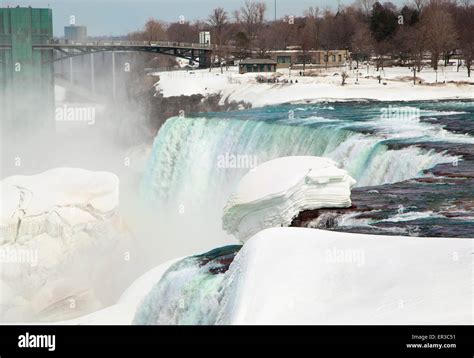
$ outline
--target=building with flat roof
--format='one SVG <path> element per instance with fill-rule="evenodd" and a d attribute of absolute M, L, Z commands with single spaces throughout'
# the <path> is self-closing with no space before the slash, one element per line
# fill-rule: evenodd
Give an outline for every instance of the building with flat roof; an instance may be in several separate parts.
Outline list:
<path fill-rule="evenodd" d="M 246 59 L 239 62 L 239 73 L 242 74 L 252 72 L 276 72 L 277 62 L 271 59 Z"/>
<path fill-rule="evenodd" d="M 277 62 L 277 68 L 286 68 L 298 66 L 304 64 L 310 67 L 340 67 L 345 65 L 350 56 L 349 50 L 315 50 L 303 51 L 300 49 L 290 49 L 292 50 L 270 51 L 267 53 L 271 58 Z"/>

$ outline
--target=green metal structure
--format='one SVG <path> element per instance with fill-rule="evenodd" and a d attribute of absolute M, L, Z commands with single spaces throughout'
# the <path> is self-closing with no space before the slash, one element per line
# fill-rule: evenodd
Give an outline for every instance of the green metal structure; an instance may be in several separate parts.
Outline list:
<path fill-rule="evenodd" d="M 69 41 L 63 43 L 58 40 L 53 41 L 52 10 L 27 7 L 2 7 L 0 11 L 0 125 L 4 128 L 27 128 L 35 130 L 39 127 L 48 129 L 55 126 L 54 113 L 55 100 L 54 95 L 54 62 L 72 58 L 78 56 L 91 55 L 101 52 L 133 52 L 147 52 L 185 58 L 193 62 L 197 61 L 201 67 L 210 67 L 211 52 L 225 49 L 207 43 L 195 43 L 136 41 L 97 41 L 84 43 Z M 112 66 L 113 77 L 116 67 Z M 92 67 L 92 78 L 95 72 Z M 72 60 L 70 64 L 72 73 Z"/>
<path fill-rule="evenodd" d="M 48 44 L 53 38 L 52 9 L 41 9 L 26 7 L 17 7 L 15 8 L 0 8 L 0 78 L 1 112 L 3 124 L 16 127 L 29 124 L 39 116 L 45 116 L 54 119 L 54 83 L 53 50 L 46 48 L 36 48 L 35 46 Z"/>

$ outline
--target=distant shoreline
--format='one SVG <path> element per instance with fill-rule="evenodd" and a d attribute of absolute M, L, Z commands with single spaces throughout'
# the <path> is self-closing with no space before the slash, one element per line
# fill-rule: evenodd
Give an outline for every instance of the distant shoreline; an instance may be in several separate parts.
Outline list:
<path fill-rule="evenodd" d="M 160 79 L 155 86 L 156 90 L 165 98 L 198 95 L 205 97 L 220 95 L 220 104 L 231 103 L 244 103 L 254 108 L 272 105 L 321 103 L 377 101 L 396 102 L 447 100 L 474 100 L 474 77 L 468 78 L 464 72 L 446 71 L 438 74 L 439 83 L 435 83 L 435 72 L 431 70 L 426 70 L 417 75 L 424 83 L 413 85 L 411 81 L 401 80 L 410 74 L 409 69 L 401 67 L 394 67 L 384 69 L 385 76 L 380 83 L 372 75 L 367 78 L 360 74 L 358 84 L 352 73 L 343 87 L 340 82 L 343 68 L 331 68 L 322 72 L 316 76 L 305 76 L 271 73 L 259 74 L 263 76 L 277 76 L 281 79 L 295 81 L 291 83 L 257 83 L 256 79 L 257 73 L 248 73 L 244 75 L 239 75 L 234 67 L 221 74 L 219 69 L 215 69 L 211 72 L 206 70 L 163 72 L 157 73 Z"/>

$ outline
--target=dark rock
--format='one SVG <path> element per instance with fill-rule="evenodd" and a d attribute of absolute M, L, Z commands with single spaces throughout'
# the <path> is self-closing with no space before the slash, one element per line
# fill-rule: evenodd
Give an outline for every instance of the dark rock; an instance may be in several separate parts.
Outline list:
<path fill-rule="evenodd" d="M 203 254 L 194 256 L 197 260 L 200 267 L 207 266 L 209 269 L 209 273 L 214 274 L 221 274 L 226 272 L 229 268 L 239 250 L 241 249 L 242 245 L 231 245 L 215 249 Z"/>

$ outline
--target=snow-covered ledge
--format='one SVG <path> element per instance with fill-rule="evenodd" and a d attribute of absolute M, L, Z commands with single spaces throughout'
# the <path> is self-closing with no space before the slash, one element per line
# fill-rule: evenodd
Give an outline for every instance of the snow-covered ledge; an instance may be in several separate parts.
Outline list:
<path fill-rule="evenodd" d="M 323 208 L 342 208 L 351 206 L 351 189 L 356 182 L 346 171 L 339 168 L 336 162 L 328 158 L 305 156 L 293 156 L 280 158 L 266 162 L 253 169 L 242 178 L 224 209 L 223 222 L 223 229 L 232 234 L 242 241 L 246 241 L 249 237 L 266 228 L 274 227 L 289 226 L 293 218 L 301 211 Z"/>
<path fill-rule="evenodd" d="M 447 238 L 417 238 L 355 234 L 299 228 L 272 228 L 260 232 L 246 242 L 227 272 L 217 323 L 242 325 L 267 324 L 374 324 L 393 325 L 472 324 L 472 240 Z"/>

